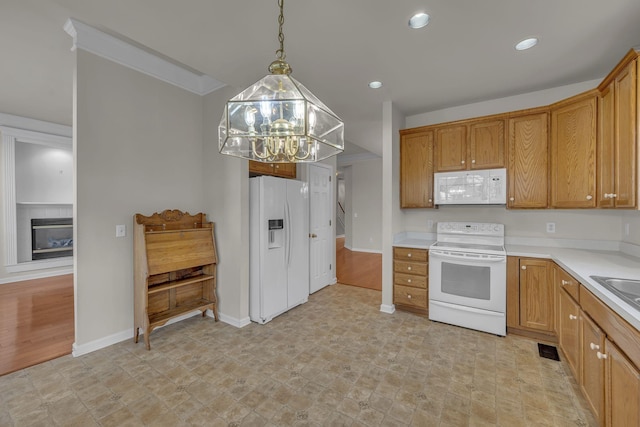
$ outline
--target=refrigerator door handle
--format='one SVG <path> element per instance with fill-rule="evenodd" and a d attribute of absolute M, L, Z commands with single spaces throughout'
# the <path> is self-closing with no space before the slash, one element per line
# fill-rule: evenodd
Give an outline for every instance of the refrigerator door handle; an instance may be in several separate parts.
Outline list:
<path fill-rule="evenodd" d="M 291 224 L 290 206 L 287 200 L 285 203 L 285 210 L 286 232 L 286 266 L 288 267 L 290 266 L 291 246 L 291 231 L 292 233 Z"/>

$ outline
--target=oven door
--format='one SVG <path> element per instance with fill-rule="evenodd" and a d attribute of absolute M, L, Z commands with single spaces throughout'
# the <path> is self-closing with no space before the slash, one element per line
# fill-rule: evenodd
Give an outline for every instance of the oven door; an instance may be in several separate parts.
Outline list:
<path fill-rule="evenodd" d="M 506 311 L 506 256 L 501 255 L 478 254 L 443 250 L 429 250 L 429 296 L 430 300 L 503 313 Z"/>

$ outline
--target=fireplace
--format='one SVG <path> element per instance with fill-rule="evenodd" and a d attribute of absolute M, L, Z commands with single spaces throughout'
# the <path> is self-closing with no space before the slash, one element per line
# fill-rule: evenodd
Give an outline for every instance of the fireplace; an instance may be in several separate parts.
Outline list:
<path fill-rule="evenodd" d="M 31 220 L 32 242 L 32 260 L 35 260 L 73 256 L 73 218 L 35 218 Z"/>

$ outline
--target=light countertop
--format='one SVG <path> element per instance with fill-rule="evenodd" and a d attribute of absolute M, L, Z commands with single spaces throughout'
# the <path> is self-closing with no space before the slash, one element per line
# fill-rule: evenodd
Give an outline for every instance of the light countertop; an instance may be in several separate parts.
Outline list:
<path fill-rule="evenodd" d="M 640 280 L 640 258 L 629 255 L 619 251 L 582 249 L 506 244 L 506 251 L 508 256 L 518 256 L 550 259 L 554 261 L 612 309 L 640 331 L 640 312 L 616 295 L 593 280 L 590 276 L 602 276 L 636 280 Z M 407 232 L 396 235 L 394 239 L 394 246 L 428 249 L 431 244 L 435 242 L 435 233 L 415 233 Z"/>

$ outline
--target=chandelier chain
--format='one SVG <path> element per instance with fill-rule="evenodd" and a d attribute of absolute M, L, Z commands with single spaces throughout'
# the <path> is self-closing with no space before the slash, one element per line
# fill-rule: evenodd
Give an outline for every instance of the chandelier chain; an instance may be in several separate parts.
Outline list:
<path fill-rule="evenodd" d="M 278 4 L 280 9 L 280 12 L 278 20 L 279 26 L 279 30 L 278 39 L 280 43 L 280 48 L 276 52 L 277 57 L 281 60 L 283 60 L 287 57 L 284 51 L 284 38 L 283 27 L 284 21 L 283 8 L 284 0 L 278 0 Z"/>

